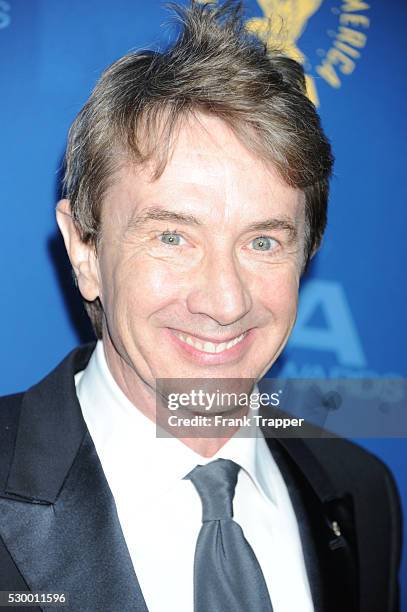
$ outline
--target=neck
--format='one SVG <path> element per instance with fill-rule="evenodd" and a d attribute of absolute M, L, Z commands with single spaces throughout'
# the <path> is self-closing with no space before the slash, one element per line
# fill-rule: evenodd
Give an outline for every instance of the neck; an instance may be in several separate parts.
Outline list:
<path fill-rule="evenodd" d="M 215 455 L 218 450 L 223 447 L 226 442 L 232 437 L 232 433 L 230 436 L 221 438 L 179 438 L 180 441 L 190 448 L 195 452 L 203 457 L 209 458 Z"/>

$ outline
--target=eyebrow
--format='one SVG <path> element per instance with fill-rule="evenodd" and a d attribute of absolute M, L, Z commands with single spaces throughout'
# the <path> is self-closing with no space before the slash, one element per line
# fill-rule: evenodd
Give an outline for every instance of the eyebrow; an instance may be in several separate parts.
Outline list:
<path fill-rule="evenodd" d="M 205 224 L 193 215 L 184 213 L 180 211 L 173 211 L 161 208 L 157 206 L 152 206 L 142 212 L 141 214 L 132 216 L 126 228 L 126 231 L 138 229 L 149 221 L 171 221 L 187 225 L 201 226 Z M 288 233 L 290 242 L 294 242 L 298 236 L 297 228 L 293 222 L 289 217 L 283 216 L 281 217 L 271 218 L 252 223 L 247 226 L 244 231 L 250 232 L 254 231 L 259 232 L 281 230 Z"/>
<path fill-rule="evenodd" d="M 200 226 L 202 224 L 195 216 L 176 211 L 172 211 L 155 206 L 152 206 L 147 209 L 138 215 L 133 215 L 127 224 L 126 231 L 138 229 L 149 221 L 172 221 L 188 225 L 195 225 Z"/>
<path fill-rule="evenodd" d="M 281 217 L 279 218 L 272 218 L 253 223 L 246 227 L 246 231 L 256 231 L 256 232 L 281 230 L 287 232 L 289 236 L 289 241 L 294 242 L 298 236 L 298 232 L 296 227 L 294 223 L 287 217 Z"/>

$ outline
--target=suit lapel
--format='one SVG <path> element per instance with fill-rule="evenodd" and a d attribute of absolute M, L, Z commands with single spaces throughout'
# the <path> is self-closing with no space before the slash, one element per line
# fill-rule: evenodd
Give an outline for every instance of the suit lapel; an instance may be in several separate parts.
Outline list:
<path fill-rule="evenodd" d="M 317 567 L 307 567 L 316 610 L 328 610 L 332 612 L 356 612 L 359 608 L 357 549 L 352 497 L 346 491 L 337 491 L 323 467 L 312 451 L 312 440 L 305 440 L 297 438 L 282 438 L 280 439 L 267 439 L 271 452 L 282 455 L 286 474 L 289 473 L 293 488 L 300 494 L 302 510 L 289 489 L 303 536 L 307 532 L 307 540 L 311 543 L 316 554 Z M 306 561 L 310 562 L 313 556 L 304 551 Z"/>
<path fill-rule="evenodd" d="M 71 353 L 63 363 L 43 381 L 28 391 L 23 399 L 14 452 L 5 492 L 0 498 L 0 534 L 20 571 L 32 591 L 65 592 L 69 600 L 69 610 L 76 611 L 100 612 L 113 610 L 147 612 L 147 610 L 121 529 L 114 501 L 94 445 L 83 418 L 75 392 L 74 373 L 85 368 L 95 345 Z M 51 612 L 54 608 L 43 605 L 42 610 Z"/>

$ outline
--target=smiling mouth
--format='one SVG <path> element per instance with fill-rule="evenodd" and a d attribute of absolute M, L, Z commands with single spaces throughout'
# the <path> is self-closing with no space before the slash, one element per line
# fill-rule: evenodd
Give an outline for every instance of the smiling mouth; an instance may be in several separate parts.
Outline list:
<path fill-rule="evenodd" d="M 241 342 L 244 338 L 246 336 L 246 332 L 226 342 L 219 342 L 205 341 L 189 335 L 173 330 L 174 334 L 181 340 L 187 344 L 200 351 L 210 354 L 216 354 L 221 353 L 235 346 Z"/>

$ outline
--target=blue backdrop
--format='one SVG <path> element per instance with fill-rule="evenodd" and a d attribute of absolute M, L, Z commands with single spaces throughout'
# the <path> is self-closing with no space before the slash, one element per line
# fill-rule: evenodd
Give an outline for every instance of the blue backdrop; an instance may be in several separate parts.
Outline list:
<path fill-rule="evenodd" d="M 320 110 L 326 131 L 334 145 L 336 164 L 330 205 L 329 224 L 323 246 L 302 286 L 298 322 L 288 347 L 274 371 L 284 376 L 377 377 L 407 375 L 407 366 L 404 351 L 406 341 L 405 270 L 407 244 L 406 179 L 405 75 L 407 3 L 397 0 L 390 3 L 324 0 L 246 0 L 248 25 L 260 35 L 268 13 L 283 12 L 285 41 L 288 52 L 303 62 L 307 73 L 309 91 Z M 69 268 L 54 220 L 54 208 L 59 192 L 60 167 L 68 129 L 104 67 L 131 49 L 164 45 L 170 40 L 172 31 L 161 27 L 169 15 L 158 0 L 0 0 L 0 143 L 1 201 L 0 254 L 3 271 L 0 299 L 0 310 L 3 322 L 0 361 L 0 394 L 24 389 L 54 367 L 72 347 L 92 336 L 78 297 L 73 289 Z M 384 459 L 396 475 L 403 502 L 407 507 L 406 439 L 363 439 L 358 441 Z M 407 568 L 402 564 L 403 610 L 407 610 Z"/>

